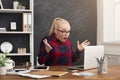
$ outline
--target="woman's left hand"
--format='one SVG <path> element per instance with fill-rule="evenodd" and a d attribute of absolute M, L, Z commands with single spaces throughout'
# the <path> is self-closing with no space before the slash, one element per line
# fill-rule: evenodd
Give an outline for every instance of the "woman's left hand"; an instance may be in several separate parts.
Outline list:
<path fill-rule="evenodd" d="M 77 47 L 79 51 L 82 51 L 86 46 L 90 45 L 90 42 L 87 40 L 83 41 L 81 44 L 78 40 L 77 43 Z"/>

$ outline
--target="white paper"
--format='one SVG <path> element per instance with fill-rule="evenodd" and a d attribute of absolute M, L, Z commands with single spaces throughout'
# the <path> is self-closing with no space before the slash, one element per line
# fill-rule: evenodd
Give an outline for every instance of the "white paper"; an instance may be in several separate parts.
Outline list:
<path fill-rule="evenodd" d="M 81 72 L 77 73 L 73 73 L 72 75 L 81 76 L 91 76 L 96 75 L 94 73 L 90 72 Z"/>
<path fill-rule="evenodd" d="M 27 74 L 18 74 L 18 75 L 31 78 L 47 78 L 52 76 L 49 75 L 39 75 Z"/>

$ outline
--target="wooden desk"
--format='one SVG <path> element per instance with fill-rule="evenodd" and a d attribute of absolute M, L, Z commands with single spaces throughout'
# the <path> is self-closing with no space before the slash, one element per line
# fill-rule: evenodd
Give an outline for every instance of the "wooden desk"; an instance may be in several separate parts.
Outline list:
<path fill-rule="evenodd" d="M 42 79 L 37 79 L 38 80 L 81 80 L 79 79 L 84 80 L 120 80 L 120 65 L 115 65 L 113 66 L 109 66 L 108 70 L 108 74 L 103 74 L 105 75 L 99 74 L 97 74 L 97 70 L 95 69 L 89 70 L 85 70 L 91 72 L 92 72 L 96 74 L 95 76 L 85 76 L 87 77 L 81 76 L 76 76 L 72 75 L 72 72 L 70 72 L 60 77 L 53 77 Z M 27 78 L 28 77 L 23 77 L 16 75 L 6 75 L 4 76 L 0 76 L 0 80 L 37 80 L 35 79 Z M 52 66 L 51 65 L 50 70 L 57 70 L 64 71 L 68 68 L 65 66 Z"/>

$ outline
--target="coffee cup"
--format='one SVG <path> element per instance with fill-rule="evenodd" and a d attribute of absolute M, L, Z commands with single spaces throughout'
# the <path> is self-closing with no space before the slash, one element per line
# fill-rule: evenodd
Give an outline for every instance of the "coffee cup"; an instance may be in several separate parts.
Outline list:
<path fill-rule="evenodd" d="M 15 63 L 12 59 L 8 59 L 6 62 L 5 67 L 6 65 L 7 70 L 13 69 L 15 67 Z"/>
<path fill-rule="evenodd" d="M 19 4 L 19 2 L 18 1 L 14 1 L 13 4 L 13 9 L 17 9 Z"/>

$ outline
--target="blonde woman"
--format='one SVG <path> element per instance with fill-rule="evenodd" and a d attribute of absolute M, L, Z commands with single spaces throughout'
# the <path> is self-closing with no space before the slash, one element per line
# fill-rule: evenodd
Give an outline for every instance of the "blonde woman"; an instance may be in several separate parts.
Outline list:
<path fill-rule="evenodd" d="M 38 60 L 39 64 L 45 64 L 47 66 L 71 66 L 72 64 L 72 62 L 76 61 L 79 57 L 79 55 L 84 48 L 85 46 L 89 45 L 90 42 L 87 40 L 86 40 L 80 44 L 78 40 L 77 43 L 77 48 L 75 52 L 74 53 L 72 47 L 71 42 L 71 40 L 70 42 L 69 37 L 71 30 L 71 29 L 70 25 L 68 21 L 60 17 L 58 17 L 54 19 L 50 30 L 49 35 L 43 38 L 40 44 L 39 54 L 38 56 Z"/>

